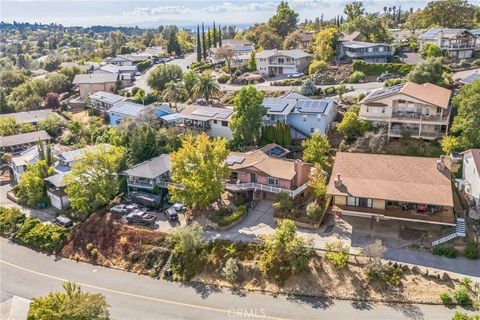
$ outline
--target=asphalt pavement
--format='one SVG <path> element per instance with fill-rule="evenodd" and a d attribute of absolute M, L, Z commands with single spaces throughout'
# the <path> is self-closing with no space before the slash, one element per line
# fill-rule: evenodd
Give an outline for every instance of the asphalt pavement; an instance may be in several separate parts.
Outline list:
<path fill-rule="evenodd" d="M 66 280 L 77 281 L 85 291 L 103 293 L 111 307 L 111 316 L 115 319 L 270 319 L 381 319 L 403 319 L 434 320 L 451 319 L 454 310 L 434 305 L 383 304 L 279 295 L 275 296 L 267 294 L 239 291 L 190 283 L 181 283 L 158 280 L 128 272 L 53 257 L 37 253 L 24 247 L 12 244 L 2 238 L 0 242 L 0 289 L 8 294 L 28 299 L 46 294 L 53 290 L 61 290 L 61 283 Z"/>

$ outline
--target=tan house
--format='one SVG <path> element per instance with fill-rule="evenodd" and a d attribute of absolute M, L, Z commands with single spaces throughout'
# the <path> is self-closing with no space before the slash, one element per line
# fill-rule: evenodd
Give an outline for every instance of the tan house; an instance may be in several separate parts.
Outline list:
<path fill-rule="evenodd" d="M 426 83 L 421 85 L 410 82 L 373 91 L 360 102 L 360 110 L 359 114 L 360 118 L 368 121 L 375 125 L 382 125 L 388 128 L 388 136 L 396 138 L 408 135 L 414 138 L 431 140 L 443 137 L 447 134 L 451 109 L 450 105 L 451 91 L 442 87 L 430 83 Z"/>
<path fill-rule="evenodd" d="M 307 68 L 311 61 L 312 55 L 299 49 L 287 50 L 280 50 L 274 49 L 272 50 L 265 50 L 256 54 L 257 70 L 261 75 L 280 75 L 284 74 L 286 75 L 304 72 Z"/>
<path fill-rule="evenodd" d="M 99 91 L 112 92 L 115 90 L 119 75 L 115 73 L 108 73 L 104 74 L 77 74 L 74 79 L 72 83 L 79 86 L 80 94 L 80 99 L 86 99 L 92 94 Z"/>
<path fill-rule="evenodd" d="M 327 187 L 327 194 L 333 196 L 333 204 L 332 211 L 338 215 L 358 216 L 377 219 L 410 221 L 451 226 L 456 226 L 456 216 L 454 212 L 454 205 L 451 178 L 451 173 L 444 159 L 373 154 L 337 152 L 332 172 L 332 177 Z"/>
<path fill-rule="evenodd" d="M 279 193 L 287 193 L 293 198 L 304 195 L 313 166 L 300 160 L 295 160 L 284 158 L 289 151 L 281 146 L 274 144 L 269 144 L 260 149 L 249 152 L 231 152 L 227 159 L 227 163 L 231 172 L 230 180 L 225 184 L 225 188 L 230 191 L 236 193 L 246 193 L 248 199 L 265 199 L 276 200 Z"/>

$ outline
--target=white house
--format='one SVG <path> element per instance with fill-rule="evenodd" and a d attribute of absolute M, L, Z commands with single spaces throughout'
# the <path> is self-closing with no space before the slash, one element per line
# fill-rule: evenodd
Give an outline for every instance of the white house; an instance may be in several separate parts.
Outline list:
<path fill-rule="evenodd" d="M 439 46 L 442 52 L 446 52 L 449 56 L 460 59 L 465 58 L 473 58 L 475 50 L 479 50 L 480 44 L 476 35 L 466 29 L 429 29 L 419 37 L 422 48 L 428 44 L 435 44 Z"/>
<path fill-rule="evenodd" d="M 288 50 L 280 50 L 274 49 L 272 50 L 265 50 L 256 54 L 257 70 L 261 75 L 272 75 L 293 74 L 305 71 L 310 63 L 311 61 L 312 55 L 303 51 L 298 49 Z"/>
<path fill-rule="evenodd" d="M 460 182 L 460 189 L 463 189 L 471 205 L 471 208 L 479 214 L 480 212 L 480 149 L 470 149 L 463 153 L 462 179 Z"/>
<path fill-rule="evenodd" d="M 182 110 L 179 114 L 183 119 L 182 123 L 178 123 L 179 126 L 187 130 L 194 131 L 205 132 L 212 137 L 224 137 L 230 140 L 233 136 L 228 124 L 231 120 L 233 112 L 233 108 L 222 108 L 193 105 L 184 105 Z"/>

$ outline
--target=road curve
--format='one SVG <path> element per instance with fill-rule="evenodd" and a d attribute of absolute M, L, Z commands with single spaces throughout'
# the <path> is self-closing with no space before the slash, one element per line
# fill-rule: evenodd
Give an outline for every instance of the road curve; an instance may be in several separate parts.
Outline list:
<path fill-rule="evenodd" d="M 111 307 L 112 317 L 116 319 L 243 319 L 349 319 L 411 319 L 434 320 L 451 319 L 453 311 L 440 306 L 421 305 L 383 304 L 373 304 L 344 301 L 285 296 L 274 296 L 265 294 L 244 292 L 232 292 L 231 290 L 201 285 L 180 283 L 157 280 L 124 271 L 111 269 L 65 259 L 57 260 L 53 257 L 40 254 L 26 248 L 9 243 L 6 239 L 0 239 L 0 286 L 2 290 L 14 295 L 29 299 L 37 296 L 44 295 L 53 290 L 60 290 L 62 282 L 66 280 L 76 281 L 87 291 L 104 293 Z"/>

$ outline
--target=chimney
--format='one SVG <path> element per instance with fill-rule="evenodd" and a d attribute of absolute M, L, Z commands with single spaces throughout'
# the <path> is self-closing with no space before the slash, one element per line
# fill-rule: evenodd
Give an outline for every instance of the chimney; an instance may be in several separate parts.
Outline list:
<path fill-rule="evenodd" d="M 446 167 L 445 160 L 445 156 L 443 155 L 441 155 L 439 160 L 437 160 L 437 169 L 440 171 L 444 171 Z"/>
<path fill-rule="evenodd" d="M 343 184 L 341 179 L 341 175 L 339 174 L 337 174 L 337 176 L 334 180 L 334 185 L 336 188 L 340 188 Z"/>
<path fill-rule="evenodd" d="M 296 174 L 295 179 L 296 180 L 295 182 L 296 186 L 299 186 L 303 184 L 303 180 L 306 179 L 306 175 L 305 175 L 303 163 L 301 160 L 297 159 L 294 163 L 294 170 Z"/>

